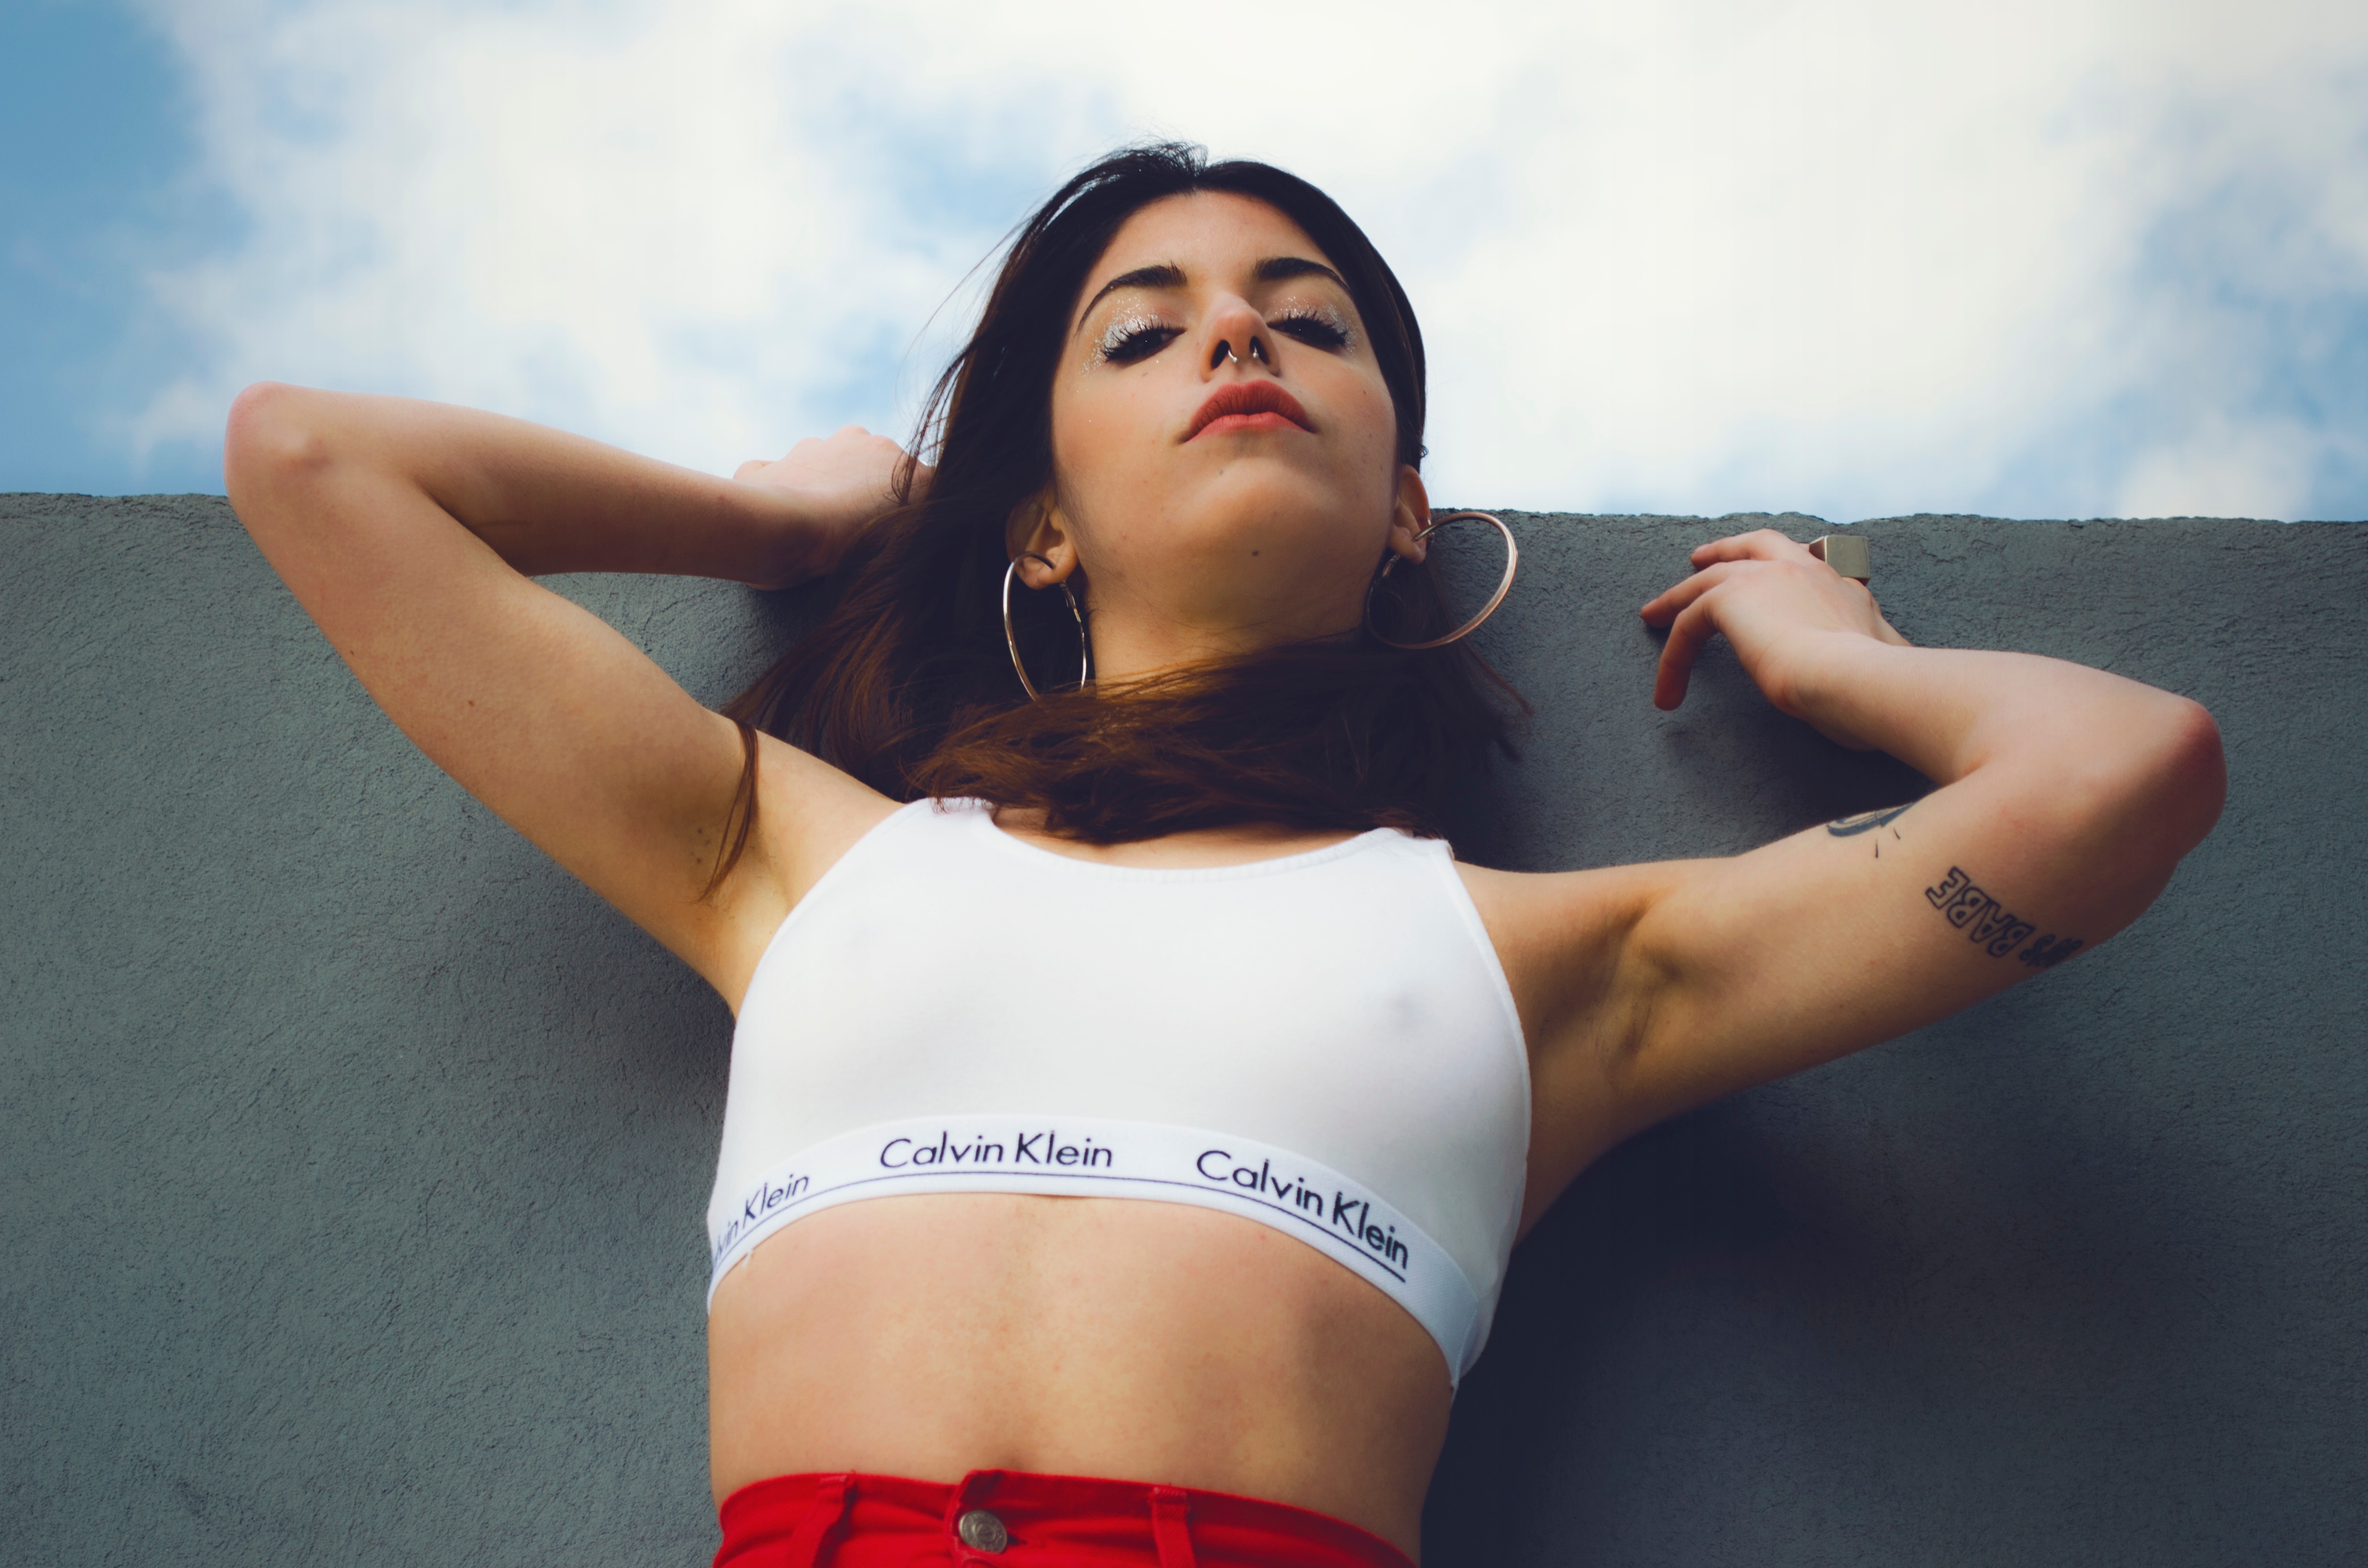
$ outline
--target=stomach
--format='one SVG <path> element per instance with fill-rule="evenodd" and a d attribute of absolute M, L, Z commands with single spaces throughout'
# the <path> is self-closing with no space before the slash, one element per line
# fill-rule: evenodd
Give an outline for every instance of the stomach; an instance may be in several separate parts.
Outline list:
<path fill-rule="evenodd" d="M 1432 1337 L 1388 1295 L 1313 1248 L 1263 1224 L 1223 1212 L 1148 1200 L 937 1193 L 843 1204 L 794 1222 L 757 1247 L 715 1290 L 709 1322 L 711 1464 L 715 1498 L 770 1475 L 860 1471 L 949 1483 L 973 1470 L 1000 1469 L 1133 1480 L 1260 1497 L 1332 1515 L 1417 1553 L 1422 1497 L 1445 1434 L 1451 1394 L 1447 1368 Z"/>

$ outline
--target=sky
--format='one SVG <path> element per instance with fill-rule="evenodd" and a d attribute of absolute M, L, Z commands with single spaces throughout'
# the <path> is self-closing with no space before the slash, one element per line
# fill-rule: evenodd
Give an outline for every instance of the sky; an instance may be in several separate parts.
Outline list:
<path fill-rule="evenodd" d="M 2368 4 L 2311 0 L 1673 0 L 1666 5 L 1109 4 L 664 0 L 0 0 L 0 491 L 219 492 L 222 417 L 239 387 L 262 378 L 497 408 L 716 472 L 851 422 L 900 436 L 976 302 L 981 261 L 1070 171 L 1125 141 L 1167 137 L 1283 165 L 1330 190 L 1372 235 L 1408 287 L 1431 349 L 1430 493 L 1441 505 L 1705 514 L 1798 509 L 1839 523 L 1907 513 L 2368 519 Z"/>

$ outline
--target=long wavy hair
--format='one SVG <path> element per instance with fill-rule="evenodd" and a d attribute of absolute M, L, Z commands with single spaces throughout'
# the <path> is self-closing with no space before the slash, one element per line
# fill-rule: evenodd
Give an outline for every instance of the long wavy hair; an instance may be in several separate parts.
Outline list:
<path fill-rule="evenodd" d="M 1466 643 L 1406 653 L 1361 632 L 1177 669 L 1106 692 L 1089 684 L 1029 699 L 1012 668 L 1000 606 L 1009 517 L 1053 480 L 1052 389 L 1071 312 L 1095 265 L 1130 215 L 1156 199 L 1199 191 L 1228 192 L 1264 201 L 1297 223 L 1346 280 L 1394 403 L 1398 460 L 1417 467 L 1424 453 L 1425 361 L 1420 332 L 1404 290 L 1366 235 L 1330 198 L 1307 182 L 1262 162 L 1209 162 L 1198 147 L 1160 143 L 1121 150 L 1077 174 L 1016 231 L 975 330 L 935 384 L 909 449 L 936 457 L 934 479 L 916 494 L 910 462 L 895 479 L 896 507 L 860 535 L 835 573 L 835 599 L 816 628 L 723 710 L 742 726 L 747 759 L 714 875 L 718 883 L 742 852 L 754 820 L 757 729 L 810 751 L 896 800 L 963 796 L 1042 812 L 1047 831 L 1104 845 L 1190 829 L 1253 822 L 1301 829 L 1395 827 L 1438 837 L 1453 782 L 1491 753 L 1511 754 L 1512 729 L 1527 705 Z M 1076 666 L 1077 625 L 1057 594 L 1027 595 L 1016 608 L 1020 652 L 1042 676 Z M 1445 608 L 1429 569 L 1403 564 L 1390 574 L 1392 634 L 1410 642 L 1445 630 Z"/>

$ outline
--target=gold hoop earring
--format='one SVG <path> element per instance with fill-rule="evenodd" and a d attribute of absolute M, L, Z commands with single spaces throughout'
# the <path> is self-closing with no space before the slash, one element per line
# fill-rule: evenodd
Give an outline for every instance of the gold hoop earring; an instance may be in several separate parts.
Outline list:
<path fill-rule="evenodd" d="M 1025 670 L 1017 644 L 1011 609 L 1011 591 L 1019 562 L 1023 559 L 1033 559 L 1053 570 L 1053 563 L 1036 552 L 1023 552 L 1012 560 L 1008 568 L 1002 589 L 1002 612 L 1008 649 L 1019 681 L 1030 700 L 1040 700 L 1040 695 Z M 1081 658 L 1079 689 L 1090 681 L 1090 642 L 1079 604 L 1065 580 L 1057 584 L 1077 624 L 1080 640 Z"/>
<path fill-rule="evenodd" d="M 1509 528 L 1494 515 L 1471 510 L 1438 515 L 1414 538 L 1421 543 L 1447 523 L 1470 519 L 1484 520 L 1495 526 L 1503 537 L 1508 554 L 1503 576 L 1486 603 L 1466 622 L 1443 637 L 1419 642 L 1401 642 L 1385 636 L 1374 629 L 1372 619 L 1373 598 L 1382 583 L 1404 558 L 1391 551 L 1369 585 L 1365 605 L 1364 626 L 1367 634 L 1387 646 L 1405 651 L 1419 651 L 1439 648 L 1457 642 L 1473 632 L 1495 612 L 1508 596 L 1518 567 L 1518 545 Z"/>

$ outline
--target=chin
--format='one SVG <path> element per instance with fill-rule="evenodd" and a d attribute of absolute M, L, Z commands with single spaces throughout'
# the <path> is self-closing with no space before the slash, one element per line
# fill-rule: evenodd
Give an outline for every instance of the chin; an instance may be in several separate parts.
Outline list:
<path fill-rule="evenodd" d="M 1279 462 L 1237 461 L 1225 466 L 1204 486 L 1196 486 L 1184 504 L 1169 510 L 1174 540 L 1191 540 L 1198 547 L 1193 553 L 1236 559 L 1246 551 L 1303 553 L 1315 544 L 1318 553 L 1348 559 L 1379 554 L 1388 524 L 1390 504 L 1381 495 L 1347 494 L 1337 482 Z"/>

